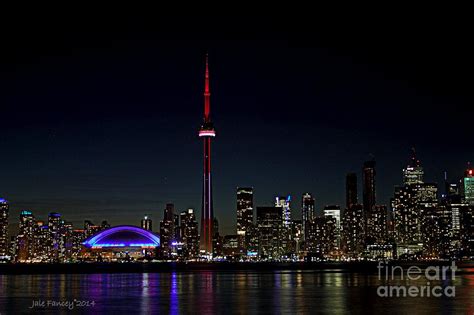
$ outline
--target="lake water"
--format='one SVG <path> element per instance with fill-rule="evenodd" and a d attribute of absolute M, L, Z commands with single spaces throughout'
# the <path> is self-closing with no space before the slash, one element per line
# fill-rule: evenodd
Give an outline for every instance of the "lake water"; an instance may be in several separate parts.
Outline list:
<path fill-rule="evenodd" d="M 130 274 L 75 274 L 35 275 L 0 275 L 0 314 L 17 314 L 37 312 L 70 314 L 75 313 L 107 314 L 208 313 L 321 313 L 342 314 L 350 312 L 359 313 L 401 313 L 405 314 L 422 313 L 430 314 L 439 313 L 474 313 L 474 274 L 458 275 L 455 280 L 433 281 L 429 285 L 454 286 L 456 297 L 378 297 L 377 287 L 388 283 L 378 279 L 378 274 L 370 275 L 335 271 L 300 271 L 238 272 L 208 271 Z M 415 281 L 397 279 L 389 281 L 391 285 L 426 285 L 426 279 Z M 72 311 L 66 305 L 52 305 L 57 302 L 64 302 L 73 304 Z M 31 309 L 34 300 L 45 304 Z"/>

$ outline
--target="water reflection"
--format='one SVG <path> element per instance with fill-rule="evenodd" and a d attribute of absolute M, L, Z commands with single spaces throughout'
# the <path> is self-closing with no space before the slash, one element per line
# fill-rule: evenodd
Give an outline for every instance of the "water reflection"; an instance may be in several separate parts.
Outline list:
<path fill-rule="evenodd" d="M 272 313 L 276 312 L 303 313 L 328 312 L 332 313 L 361 312 L 383 312 L 395 307 L 397 311 L 411 313 L 415 311 L 432 312 L 472 312 L 474 297 L 474 275 L 468 274 L 459 275 L 454 281 L 447 281 L 436 283 L 443 286 L 455 284 L 456 288 L 456 298 L 382 298 L 377 296 L 377 286 L 387 284 L 376 276 L 353 273 L 316 271 L 288 272 L 225 272 L 203 271 L 201 272 L 180 272 L 141 274 L 93 274 L 71 275 L 0 275 L 0 314 L 26 313 L 33 300 L 37 299 L 54 300 L 76 300 L 95 301 L 95 306 L 78 310 L 82 313 L 126 313 L 130 314 L 171 313 L 230 313 Z M 49 308 L 50 312 L 66 314 L 70 313 L 67 309 Z M 395 279 L 390 284 L 405 284 L 407 280 Z M 424 285 L 424 280 L 410 284 Z"/>

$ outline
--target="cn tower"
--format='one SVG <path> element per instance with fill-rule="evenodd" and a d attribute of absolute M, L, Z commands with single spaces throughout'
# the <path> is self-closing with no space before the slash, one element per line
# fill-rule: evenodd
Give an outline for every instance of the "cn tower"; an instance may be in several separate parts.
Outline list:
<path fill-rule="evenodd" d="M 213 252 L 213 217 L 214 219 L 213 210 L 212 188 L 211 173 L 211 140 L 215 135 L 215 131 L 210 118 L 210 98 L 209 79 L 208 56 L 206 53 L 205 85 L 204 90 L 204 115 L 203 122 L 199 131 L 199 135 L 203 140 L 204 155 L 203 158 L 203 178 L 202 201 L 201 219 L 200 242 L 200 250 L 210 254 Z"/>

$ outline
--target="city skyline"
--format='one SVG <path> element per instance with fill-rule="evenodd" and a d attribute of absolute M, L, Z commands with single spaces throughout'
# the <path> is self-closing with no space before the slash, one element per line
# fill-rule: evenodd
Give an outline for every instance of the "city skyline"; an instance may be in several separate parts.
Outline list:
<path fill-rule="evenodd" d="M 362 197 L 361 174 L 362 164 L 373 154 L 377 162 L 377 201 L 388 206 L 394 186 L 400 184 L 410 148 L 415 146 L 424 167 L 426 181 L 442 184 L 445 169 L 451 179 L 460 178 L 473 152 L 461 135 L 469 133 L 469 125 L 459 121 L 460 115 L 468 117 L 471 111 L 466 105 L 470 99 L 462 73 L 453 74 L 451 68 L 464 69 L 460 64 L 468 54 L 462 47 L 451 52 L 445 48 L 431 50 L 432 46 L 421 47 L 407 29 L 397 36 L 380 38 L 374 34 L 361 38 L 365 51 L 354 40 L 343 46 L 325 34 L 315 33 L 303 48 L 297 34 L 266 30 L 254 34 L 258 40 L 213 40 L 224 35 L 217 30 L 195 31 L 190 39 L 169 40 L 159 26 L 170 21 L 152 23 L 146 27 L 131 16 L 120 30 L 112 31 L 98 20 L 92 19 L 90 27 L 79 29 L 66 20 L 62 29 L 48 32 L 41 41 L 31 37 L 51 27 L 44 23 L 30 34 L 19 27 L 18 38 L 27 38 L 37 45 L 26 46 L 16 38 L 6 37 L 6 46 L 12 47 L 12 51 L 4 51 L 1 92 L 4 120 L 1 127 L 0 142 L 6 153 L 0 156 L 3 180 L 0 184 L 0 195 L 11 202 L 10 217 L 18 217 L 21 210 L 28 209 L 43 216 L 52 211 L 61 212 L 77 225 L 86 217 L 96 223 L 106 219 L 115 224 L 139 221 L 147 213 L 158 223 L 166 203 L 173 202 L 179 211 L 193 208 L 199 213 L 201 201 L 201 162 L 195 157 L 201 155 L 202 148 L 196 136 L 202 109 L 202 56 L 209 49 L 213 65 L 215 116 L 218 122 L 219 140 L 214 147 L 214 207 L 222 230 L 229 234 L 235 227 L 235 189 L 240 186 L 254 187 L 254 205 L 272 205 L 275 195 L 290 195 L 297 199 L 303 192 L 311 192 L 315 199 L 317 212 L 330 204 L 345 205 L 345 175 L 350 172 L 357 172 L 359 197 Z M 344 36 L 342 30 L 334 29 L 332 33 L 336 39 Z M 414 45 L 420 49 L 413 55 L 404 50 Z M 436 45 L 438 38 L 427 37 L 428 44 Z M 300 206 L 292 207 L 293 214 L 299 217 Z M 403 129 L 404 123 L 412 123 L 414 130 Z M 436 106 L 457 111 L 437 110 Z M 15 77 L 8 76 L 9 71 L 15 71 Z M 250 26 L 241 32 L 254 31 Z"/>

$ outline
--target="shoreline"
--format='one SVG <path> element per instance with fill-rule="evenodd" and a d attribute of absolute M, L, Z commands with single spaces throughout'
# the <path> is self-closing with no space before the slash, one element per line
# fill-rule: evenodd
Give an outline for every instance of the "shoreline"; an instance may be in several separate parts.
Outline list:
<path fill-rule="evenodd" d="M 258 272 L 262 273 L 279 271 L 300 272 L 320 272 L 329 273 L 333 272 L 350 273 L 377 274 L 379 262 L 319 262 L 311 263 L 303 262 L 299 263 L 257 262 L 211 262 L 207 263 L 203 262 L 150 262 L 148 263 L 82 263 L 48 264 L 0 264 L 0 275 L 41 274 L 76 274 L 99 273 L 149 273 L 172 272 L 189 272 L 206 271 L 229 272 Z M 430 266 L 446 266 L 451 265 L 451 261 L 442 261 L 424 262 L 390 261 L 387 266 L 400 266 L 405 269 L 411 266 L 417 266 L 424 269 Z M 474 274 L 474 262 L 455 262 L 458 269 L 457 273 Z"/>

